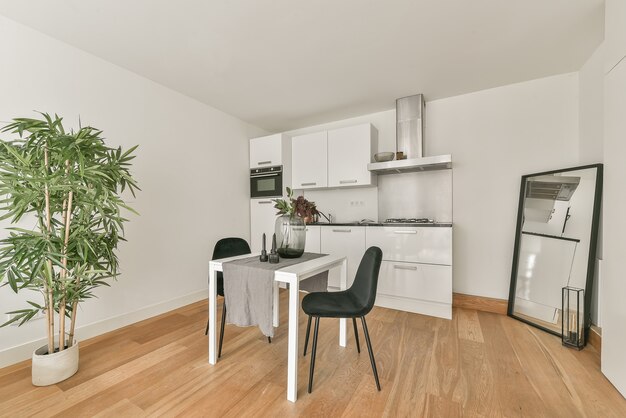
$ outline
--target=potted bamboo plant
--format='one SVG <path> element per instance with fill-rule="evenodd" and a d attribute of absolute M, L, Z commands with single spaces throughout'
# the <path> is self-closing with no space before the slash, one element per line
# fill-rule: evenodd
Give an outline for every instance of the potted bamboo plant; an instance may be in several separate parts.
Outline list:
<path fill-rule="evenodd" d="M 5 126 L 0 132 L 14 138 L 0 141 L 0 211 L 4 212 L 0 219 L 9 219 L 13 225 L 0 243 L 0 286 L 9 286 L 15 293 L 25 290 L 34 290 L 42 296 L 29 302 L 30 307 L 11 312 L 12 318 L 1 326 L 16 322 L 21 325 L 44 311 L 46 320 L 47 344 L 33 353 L 32 376 L 33 384 L 40 386 L 53 384 L 72 376 L 78 370 L 78 344 L 75 340 L 78 303 L 94 296 L 93 291 L 101 286 L 108 286 L 107 279 L 117 276 L 118 264 L 116 249 L 119 241 L 123 240 L 124 210 L 134 211 L 126 205 L 121 195 L 126 188 L 134 195 L 138 187 L 129 170 L 136 146 L 124 152 L 121 148 L 114 149 L 106 146 L 99 130 L 91 127 L 80 127 L 77 131 L 64 129 L 61 117 L 42 114 L 40 119 L 20 118 Z"/>

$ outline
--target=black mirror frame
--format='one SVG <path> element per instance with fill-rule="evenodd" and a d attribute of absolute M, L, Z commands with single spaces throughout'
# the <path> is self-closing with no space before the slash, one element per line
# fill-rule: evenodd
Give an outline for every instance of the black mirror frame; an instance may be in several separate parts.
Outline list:
<path fill-rule="evenodd" d="M 512 266 L 508 305 L 507 315 L 513 318 L 557 336 L 561 337 L 561 333 L 548 328 L 521 317 L 517 316 L 513 313 L 517 278 L 523 214 L 526 182 L 528 178 L 538 176 L 587 169 L 592 168 L 596 168 L 596 179 L 592 217 L 591 233 L 588 258 L 587 259 L 587 271 L 585 288 L 584 305 L 585 318 L 584 319 L 584 339 L 583 346 L 587 344 L 589 331 L 591 323 L 591 310 L 592 294 L 595 266 L 594 260 L 596 256 L 603 183 L 603 164 L 599 163 L 524 175 L 521 178 L 520 191 Z"/>

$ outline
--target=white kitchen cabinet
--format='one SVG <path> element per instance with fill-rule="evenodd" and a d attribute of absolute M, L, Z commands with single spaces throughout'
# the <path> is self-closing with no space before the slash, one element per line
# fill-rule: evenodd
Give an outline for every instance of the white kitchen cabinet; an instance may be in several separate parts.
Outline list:
<path fill-rule="evenodd" d="M 376 176 L 368 170 L 367 165 L 372 162 L 373 155 L 377 152 L 377 129 L 372 125 L 368 123 L 328 131 L 328 187 L 343 187 L 368 186 L 376 184 Z"/>
<path fill-rule="evenodd" d="M 347 286 L 350 287 L 354 280 L 355 275 L 366 248 L 365 247 L 365 227 L 357 226 L 337 226 L 334 225 L 321 227 L 321 252 L 327 254 L 347 256 Z M 339 289 L 339 275 L 337 271 L 331 271 L 329 274 L 329 280 L 328 285 L 331 290 L 335 290 Z"/>
<path fill-rule="evenodd" d="M 368 229 L 366 243 L 367 247 L 374 246 L 380 247 L 383 252 L 383 259 L 387 260 L 448 265 L 452 265 L 452 228 L 446 227 L 416 227 L 386 226 L 384 227 L 372 227 Z"/>
<path fill-rule="evenodd" d="M 384 307 L 450 319 L 452 314 L 452 228 L 425 226 L 421 227 L 390 226 L 386 227 L 368 227 L 366 233 L 366 247 L 375 246 L 380 247 L 383 252 L 383 261 L 379 276 L 376 305 Z"/>
<path fill-rule="evenodd" d="M 277 211 L 274 207 L 274 202 L 270 199 L 250 199 L 251 227 L 250 244 L 252 252 L 260 252 L 262 248 L 262 234 L 266 233 L 266 241 L 268 254 L 271 247 L 272 238 L 275 229 L 276 213 Z"/>
<path fill-rule="evenodd" d="M 321 253 L 321 235 L 320 226 L 316 226 L 306 225 L 306 231 L 305 252 L 316 253 Z"/>
<path fill-rule="evenodd" d="M 328 148 L 327 137 L 327 131 L 297 136 L 292 137 L 292 185 L 294 189 L 324 188 L 328 186 L 327 155 Z"/>
<path fill-rule="evenodd" d="M 383 261 L 379 276 L 376 305 L 389 308 L 444 318 L 451 319 L 452 289 L 452 267 L 448 266 L 401 262 Z"/>
<path fill-rule="evenodd" d="M 250 139 L 250 168 L 268 167 L 272 166 L 285 165 L 291 156 L 291 141 L 289 137 L 283 134 L 277 134 L 256 138 Z"/>
<path fill-rule="evenodd" d="M 448 304 L 452 302 L 452 292 L 450 276 L 451 274 L 451 266 L 443 266 L 415 263 L 411 263 L 384 261 L 381 265 L 381 275 L 385 280 L 379 280 L 378 289 L 378 293 L 396 297 L 418 299 L 426 301 Z"/>

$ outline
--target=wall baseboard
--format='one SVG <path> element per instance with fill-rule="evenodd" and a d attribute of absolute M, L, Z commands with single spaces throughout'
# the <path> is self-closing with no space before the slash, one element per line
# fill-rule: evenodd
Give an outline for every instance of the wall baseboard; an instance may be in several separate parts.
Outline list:
<path fill-rule="evenodd" d="M 452 306 L 456 308 L 473 309 L 473 310 L 482 311 L 505 315 L 507 314 L 508 300 L 463 294 L 461 293 L 453 293 L 453 299 Z"/>
<path fill-rule="evenodd" d="M 601 328 L 592 325 L 589 331 L 588 338 L 588 344 L 595 348 L 598 352 L 599 353 L 601 354 L 602 339 Z"/>
<path fill-rule="evenodd" d="M 471 309 L 505 315 L 507 314 L 508 302 L 507 300 L 463 294 L 459 293 L 453 293 L 453 302 L 452 306 L 455 308 Z M 595 348 L 600 354 L 602 341 L 601 330 L 602 329 L 592 325 L 588 338 L 588 344 Z"/>
<path fill-rule="evenodd" d="M 202 300 L 208 298 L 208 291 L 205 289 L 172 299 L 147 306 L 135 311 L 122 314 L 93 323 L 78 327 L 76 332 L 77 340 L 84 341 L 88 339 L 132 324 Z M 6 367 L 22 361 L 30 359 L 34 350 L 46 344 L 46 338 L 36 340 L 32 341 L 0 351 L 0 368 Z"/>

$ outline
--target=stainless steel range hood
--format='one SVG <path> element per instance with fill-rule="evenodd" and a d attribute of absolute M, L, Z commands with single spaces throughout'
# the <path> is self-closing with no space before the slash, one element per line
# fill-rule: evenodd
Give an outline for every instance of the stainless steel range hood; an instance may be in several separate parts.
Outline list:
<path fill-rule="evenodd" d="M 574 176 L 560 176 L 546 175 L 542 176 L 532 177 L 527 180 L 526 195 L 527 198 L 543 199 L 549 200 L 569 201 L 576 190 L 580 182 L 580 177 Z"/>
<path fill-rule="evenodd" d="M 426 157 L 410 159 L 396 160 L 386 162 L 374 163 L 368 164 L 368 170 L 379 175 L 390 174 L 413 172 L 429 171 L 436 170 L 448 169 L 452 167 L 451 155 L 442 155 L 440 156 Z"/>
<path fill-rule="evenodd" d="M 424 111 L 424 99 L 422 94 L 415 95 L 402 98 L 396 100 L 396 152 L 403 152 L 407 159 L 422 158 L 424 144 L 423 140 L 424 132 L 424 125 L 423 121 Z"/>
<path fill-rule="evenodd" d="M 385 174 L 437 170 L 451 168 L 451 155 L 424 157 L 424 98 L 422 94 L 396 99 L 396 152 L 404 153 L 405 159 L 392 161 L 368 164 L 368 170 L 377 174 Z"/>
<path fill-rule="evenodd" d="M 524 206 L 524 216 L 526 220 L 538 222 L 547 223 L 551 220 L 556 206 L 556 201 L 569 201 L 579 185 L 581 177 L 573 176 L 544 175 L 529 178 L 526 183 Z"/>

